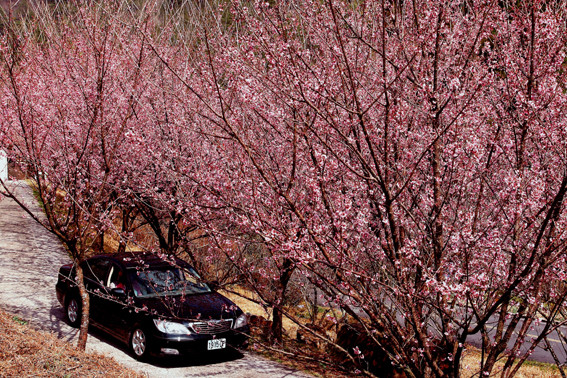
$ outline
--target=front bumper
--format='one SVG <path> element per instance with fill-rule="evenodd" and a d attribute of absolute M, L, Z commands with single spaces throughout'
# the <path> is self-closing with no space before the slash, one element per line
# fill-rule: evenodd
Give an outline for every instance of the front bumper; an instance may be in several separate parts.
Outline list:
<path fill-rule="evenodd" d="M 227 347 L 240 348 L 247 348 L 250 330 L 248 326 L 239 329 L 213 335 L 197 335 L 193 334 L 188 336 L 183 335 L 166 335 L 168 334 L 153 335 L 154 346 L 153 350 L 154 354 L 184 355 L 207 352 L 212 352 L 225 349 L 208 350 L 208 344 L 209 340 L 218 339 L 226 339 Z"/>

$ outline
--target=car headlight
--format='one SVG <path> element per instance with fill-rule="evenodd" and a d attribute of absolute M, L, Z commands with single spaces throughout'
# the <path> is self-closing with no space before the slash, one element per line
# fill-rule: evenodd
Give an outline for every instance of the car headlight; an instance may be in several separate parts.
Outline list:
<path fill-rule="evenodd" d="M 248 317 L 243 313 L 237 318 L 234 324 L 234 328 L 240 328 L 246 326 L 248 323 Z"/>
<path fill-rule="evenodd" d="M 161 319 L 153 319 L 155 325 L 157 329 L 161 332 L 168 334 L 177 334 L 175 335 L 192 334 L 187 327 L 180 323 L 174 322 L 169 321 Z"/>

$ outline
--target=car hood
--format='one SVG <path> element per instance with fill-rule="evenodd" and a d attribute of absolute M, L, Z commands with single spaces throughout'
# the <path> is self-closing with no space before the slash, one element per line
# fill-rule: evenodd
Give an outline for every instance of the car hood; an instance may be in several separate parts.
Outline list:
<path fill-rule="evenodd" d="M 135 298 L 135 305 L 140 308 L 147 308 L 149 312 L 160 317 L 169 319 L 198 320 L 221 319 L 234 318 L 243 313 L 232 301 L 220 294 L 215 292 L 208 293 L 180 296 L 169 296 L 145 298 Z"/>

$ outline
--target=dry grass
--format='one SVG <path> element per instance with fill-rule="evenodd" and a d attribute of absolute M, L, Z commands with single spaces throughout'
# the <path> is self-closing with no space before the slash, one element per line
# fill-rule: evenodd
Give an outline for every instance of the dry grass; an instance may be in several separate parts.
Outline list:
<path fill-rule="evenodd" d="M 227 297 L 243 310 L 243 312 L 264 317 L 268 320 L 272 320 L 272 316 L 271 309 L 262 307 L 261 305 L 245 298 L 243 296 L 255 298 L 255 294 L 251 291 L 238 287 L 232 287 L 230 290 L 239 294 L 236 294 L 225 291 L 220 292 Z M 298 327 L 293 321 L 284 316 L 283 319 L 283 327 L 285 332 L 289 338 L 295 338 Z"/>
<path fill-rule="evenodd" d="M 526 361 L 520 368 L 515 377 L 520 378 L 549 378 L 562 377 L 558 369 L 555 365 L 530 361 Z M 481 355 L 479 350 L 473 347 L 469 347 L 463 358 L 461 372 L 463 378 L 478 377 L 478 367 L 480 363 Z M 504 365 L 504 361 L 498 361 L 491 376 L 495 377 L 499 377 L 501 376 L 500 372 Z"/>
<path fill-rule="evenodd" d="M 143 376 L 118 364 L 114 359 L 96 354 L 80 352 L 73 346 L 46 332 L 34 330 L 22 320 L 17 317 L 0 310 L 0 377 L 7 377 L 143 377 Z"/>

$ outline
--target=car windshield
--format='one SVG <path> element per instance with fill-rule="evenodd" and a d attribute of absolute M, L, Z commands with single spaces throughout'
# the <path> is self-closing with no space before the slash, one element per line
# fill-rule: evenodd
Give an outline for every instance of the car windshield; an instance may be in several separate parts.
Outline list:
<path fill-rule="evenodd" d="M 164 266 L 162 267 L 151 267 L 144 270 L 139 270 L 135 268 L 129 269 L 129 273 L 131 280 L 134 293 L 136 297 L 150 297 L 172 295 L 195 294 L 211 292 L 209 286 L 201 280 L 197 273 L 192 268 L 182 267 Z"/>

